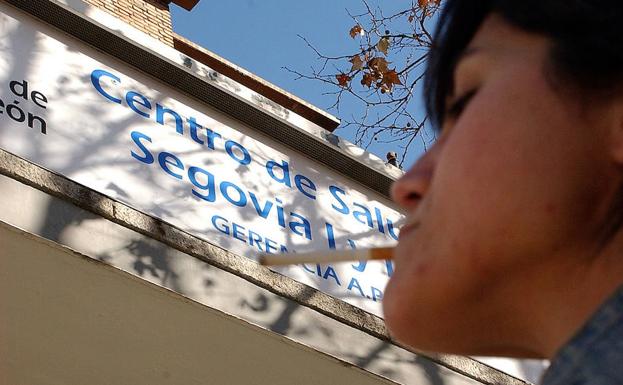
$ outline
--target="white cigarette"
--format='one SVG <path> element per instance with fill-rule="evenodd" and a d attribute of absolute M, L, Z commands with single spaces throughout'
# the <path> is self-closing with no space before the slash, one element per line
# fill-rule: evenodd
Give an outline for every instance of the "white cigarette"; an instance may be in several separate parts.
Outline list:
<path fill-rule="evenodd" d="M 263 253 L 259 255 L 258 262 L 262 265 L 284 265 L 308 263 L 319 263 L 340 262 L 370 260 L 392 260 L 393 247 L 376 247 L 378 248 L 364 249 L 334 250 L 319 251 L 296 253 L 291 253 L 273 254 Z"/>

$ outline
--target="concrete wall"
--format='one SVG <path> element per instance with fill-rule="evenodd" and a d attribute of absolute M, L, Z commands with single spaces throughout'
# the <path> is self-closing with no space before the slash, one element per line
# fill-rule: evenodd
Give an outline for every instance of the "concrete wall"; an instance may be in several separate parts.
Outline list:
<path fill-rule="evenodd" d="M 0 353 L 0 383 L 13 385 L 128 384 L 138 385 L 179 384 L 310 384 L 339 382 L 347 384 L 391 384 L 387 380 L 236 318 L 194 302 L 179 295 L 48 241 L 0 223 L 0 311 L 2 318 Z"/>

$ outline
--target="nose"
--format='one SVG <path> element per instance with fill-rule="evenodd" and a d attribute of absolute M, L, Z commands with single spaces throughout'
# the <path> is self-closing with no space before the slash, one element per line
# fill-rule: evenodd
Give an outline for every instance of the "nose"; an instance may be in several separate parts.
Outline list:
<path fill-rule="evenodd" d="M 418 160 L 405 174 L 392 185 L 391 192 L 391 198 L 401 206 L 410 211 L 416 208 L 429 189 L 433 176 L 441 143 L 438 141 L 424 154 Z"/>

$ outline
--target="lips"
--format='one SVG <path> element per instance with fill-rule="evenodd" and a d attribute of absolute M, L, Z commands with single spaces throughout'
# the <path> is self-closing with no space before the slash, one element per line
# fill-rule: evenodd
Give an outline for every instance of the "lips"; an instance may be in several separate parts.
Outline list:
<path fill-rule="evenodd" d="M 405 236 L 409 233 L 415 230 L 420 226 L 420 222 L 416 220 L 413 220 L 408 222 L 400 228 L 399 238 L 399 242 Z"/>

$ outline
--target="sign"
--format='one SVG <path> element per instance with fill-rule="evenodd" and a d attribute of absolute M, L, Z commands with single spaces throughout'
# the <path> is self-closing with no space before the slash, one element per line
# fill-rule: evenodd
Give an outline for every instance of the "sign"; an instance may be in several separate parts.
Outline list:
<path fill-rule="evenodd" d="M 260 252 L 280 252 L 387 245 L 397 240 L 396 223 L 402 216 L 386 198 L 212 108 L 203 104 L 119 61 L 29 18 L 20 20 L 7 9 L 0 17 L 0 147 L 22 157 L 238 254 L 253 258 Z M 278 269 L 282 273 L 378 315 L 385 285 L 393 270 L 390 262 L 297 265 Z"/>

